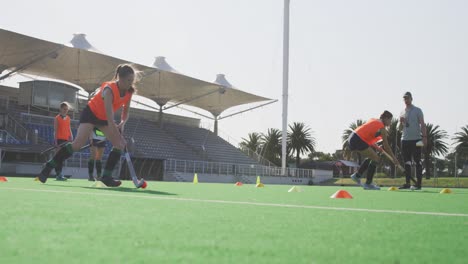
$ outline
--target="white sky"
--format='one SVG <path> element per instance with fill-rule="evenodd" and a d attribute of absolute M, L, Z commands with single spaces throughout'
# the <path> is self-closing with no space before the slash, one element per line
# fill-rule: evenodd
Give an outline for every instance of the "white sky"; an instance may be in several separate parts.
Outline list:
<path fill-rule="evenodd" d="M 468 123 L 467 106 L 468 94 L 468 0 L 291 0 L 290 23 L 290 48 L 289 123 L 296 121 L 305 123 L 314 131 L 319 151 L 332 152 L 341 147 L 341 136 L 344 129 L 358 118 L 365 119 L 378 116 L 385 108 L 398 116 L 404 107 L 402 96 L 406 90 L 413 92 L 414 104 L 423 109 L 426 121 L 438 125 L 452 135 Z M 279 100 L 275 104 L 231 118 L 219 122 L 220 130 L 239 141 L 250 132 L 264 132 L 273 127 L 281 129 L 283 0 L 186 0 L 80 1 L 48 0 L 36 1 L 14 0 L 1 3 L 0 28 L 59 43 L 68 42 L 76 32 L 86 33 L 88 41 L 106 54 L 151 66 L 155 56 L 165 56 L 169 64 L 181 72 L 197 78 L 213 81 L 217 73 L 224 73 L 233 85 L 244 91 Z"/>

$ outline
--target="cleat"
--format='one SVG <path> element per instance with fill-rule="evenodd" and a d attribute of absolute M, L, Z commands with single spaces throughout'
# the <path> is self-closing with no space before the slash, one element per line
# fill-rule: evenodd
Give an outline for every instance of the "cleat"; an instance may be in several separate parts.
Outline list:
<path fill-rule="evenodd" d="M 397 189 L 410 189 L 411 186 L 409 184 L 405 184 L 403 185 Z"/>
<path fill-rule="evenodd" d="M 350 178 L 359 185 L 362 186 L 360 177 L 359 176 L 357 173 L 355 173 L 351 175 Z"/>
<path fill-rule="evenodd" d="M 412 185 L 410 188 L 410 190 L 414 191 L 415 190 L 421 190 L 421 186 L 416 186 L 418 185 L 414 186 Z"/>
<path fill-rule="evenodd" d="M 68 179 L 61 175 L 57 175 L 56 177 L 56 181 L 67 181 Z"/>
<path fill-rule="evenodd" d="M 121 185 L 121 181 L 113 179 L 113 178 L 109 176 L 107 177 L 102 177 L 101 182 L 102 182 L 108 187 L 119 187 Z"/>
<path fill-rule="evenodd" d="M 95 178 L 90 176 L 89 178 L 88 176 L 88 181 L 96 181 L 96 179 Z"/>
<path fill-rule="evenodd" d="M 369 184 L 363 184 L 363 188 L 366 190 L 380 190 L 380 187 L 377 185 L 373 183 Z"/>

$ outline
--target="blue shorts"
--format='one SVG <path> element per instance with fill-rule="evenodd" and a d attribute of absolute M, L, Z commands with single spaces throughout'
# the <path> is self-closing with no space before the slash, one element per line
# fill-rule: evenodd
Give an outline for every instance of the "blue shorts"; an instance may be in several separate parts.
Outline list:
<path fill-rule="evenodd" d="M 353 132 L 349 138 L 348 139 L 349 145 L 349 149 L 352 151 L 361 151 L 366 149 L 369 148 L 369 145 L 364 141 L 355 133 Z"/>

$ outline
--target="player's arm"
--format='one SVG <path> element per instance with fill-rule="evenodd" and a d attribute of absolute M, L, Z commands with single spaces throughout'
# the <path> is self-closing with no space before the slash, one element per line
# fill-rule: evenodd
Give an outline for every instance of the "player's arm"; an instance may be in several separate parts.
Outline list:
<path fill-rule="evenodd" d="M 54 144 L 57 145 L 57 133 L 58 125 L 57 118 L 55 118 L 54 121 L 54 136 L 53 134 L 54 138 Z"/>
<path fill-rule="evenodd" d="M 427 146 L 427 132 L 425 123 L 423 113 L 422 115 L 422 111 L 421 114 L 418 119 L 419 120 L 420 128 L 421 126 L 421 131 L 423 139 L 424 146 Z"/>
<path fill-rule="evenodd" d="M 70 124 L 70 141 L 74 141 L 72 140 L 74 139 L 73 132 Z"/>
<path fill-rule="evenodd" d="M 112 91 L 109 87 L 105 87 L 103 93 L 104 103 L 105 109 L 108 125 L 111 131 L 111 133 L 115 135 L 115 136 L 119 135 L 119 132 L 113 120 L 114 114 L 112 106 L 113 100 L 113 95 Z"/>
<path fill-rule="evenodd" d="M 123 133 L 124 127 L 129 118 L 129 111 L 132 98 L 132 95 L 130 95 L 130 99 L 129 100 L 124 106 L 123 110 L 121 114 L 121 121 L 119 125 L 118 126 L 118 127 Z"/>
<path fill-rule="evenodd" d="M 381 132 L 381 134 L 383 142 L 383 147 L 386 152 L 392 157 L 393 161 L 394 164 L 398 164 L 398 160 L 397 159 L 393 153 L 389 144 L 388 139 L 388 133 L 386 129 L 384 128 L 382 128 L 380 132 Z"/>

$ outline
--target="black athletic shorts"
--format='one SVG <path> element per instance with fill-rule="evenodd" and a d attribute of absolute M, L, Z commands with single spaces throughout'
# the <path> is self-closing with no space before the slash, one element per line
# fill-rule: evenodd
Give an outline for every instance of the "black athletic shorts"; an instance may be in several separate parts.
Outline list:
<path fill-rule="evenodd" d="M 56 139 L 57 143 L 57 145 L 60 145 L 65 142 L 68 142 L 68 140 L 60 139 Z"/>
<path fill-rule="evenodd" d="M 369 148 L 369 145 L 360 138 L 354 131 L 348 139 L 350 151 L 361 151 L 366 149 Z"/>
<path fill-rule="evenodd" d="M 107 140 L 103 140 L 103 141 L 97 139 L 93 139 L 91 143 L 92 146 L 99 148 L 105 148 L 106 146 L 106 144 Z"/>
<path fill-rule="evenodd" d="M 102 120 L 97 118 L 88 105 L 83 109 L 83 110 L 80 117 L 80 123 L 90 123 L 96 126 L 107 126 L 108 124 L 107 120 Z"/>

